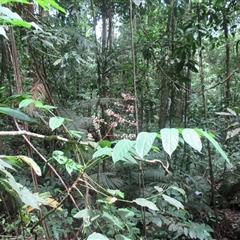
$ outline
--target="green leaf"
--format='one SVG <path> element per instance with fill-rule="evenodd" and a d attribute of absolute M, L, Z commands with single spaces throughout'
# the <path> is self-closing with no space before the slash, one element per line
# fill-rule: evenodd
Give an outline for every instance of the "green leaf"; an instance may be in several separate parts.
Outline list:
<path fill-rule="evenodd" d="M 34 22 L 29 22 L 31 23 L 29 24 L 37 30 L 39 30 L 43 32 L 42 28 L 39 26 Z"/>
<path fill-rule="evenodd" d="M 184 196 L 186 195 L 185 191 L 183 191 L 185 190 L 176 186 L 170 186 L 170 188 L 175 190 L 179 192 Z"/>
<path fill-rule="evenodd" d="M 113 196 L 121 196 L 119 197 L 124 198 L 124 193 L 119 190 L 117 190 L 107 189 L 107 192 Z"/>
<path fill-rule="evenodd" d="M 6 32 L 4 28 L 0 26 L 0 35 L 4 36 L 5 38 L 9 40 L 6 34 Z"/>
<path fill-rule="evenodd" d="M 106 140 L 103 140 L 99 141 L 99 143 L 100 147 L 104 148 L 105 147 L 110 147 L 112 143 L 110 142 L 112 141 Z"/>
<path fill-rule="evenodd" d="M 157 206 L 152 202 L 144 198 L 138 198 L 132 201 L 139 205 L 144 207 L 148 207 L 150 209 L 156 211 L 154 210 L 159 210 Z"/>
<path fill-rule="evenodd" d="M 42 175 L 40 167 L 38 165 L 32 158 L 25 156 L 23 156 L 21 155 L 17 157 L 29 165 L 35 172 L 38 176 L 41 176 Z"/>
<path fill-rule="evenodd" d="M 137 164 L 137 161 L 129 154 L 128 154 L 125 156 L 125 160 L 123 161 L 125 161 L 132 164 Z"/>
<path fill-rule="evenodd" d="M 92 234 L 88 236 L 87 240 L 108 240 L 110 239 L 106 237 L 106 236 L 99 233 L 92 233 Z"/>
<path fill-rule="evenodd" d="M 6 168 L 10 168 L 8 169 L 16 170 L 12 167 L 13 166 L 3 160 L 1 159 L 0 160 L 0 166 Z M 6 158 L 8 158 L 6 156 L 2 155 L 1 154 L 1 158 Z"/>
<path fill-rule="evenodd" d="M 1 6 L 0 5 L 0 9 L 1 15 L 3 15 L 7 16 L 8 19 L 17 19 L 22 20 L 22 19 L 16 12 L 12 12 L 9 8 Z"/>
<path fill-rule="evenodd" d="M 41 40 L 44 46 L 45 45 L 47 47 L 49 47 L 53 49 L 54 47 L 53 43 L 50 42 L 46 40 L 42 39 Z"/>
<path fill-rule="evenodd" d="M 51 117 L 49 121 L 49 126 L 52 130 L 52 131 L 59 127 L 63 124 L 64 120 L 64 118 L 60 117 Z"/>
<path fill-rule="evenodd" d="M 134 3 L 139 7 L 142 1 L 143 0 L 133 0 Z"/>
<path fill-rule="evenodd" d="M 154 186 L 155 189 L 160 193 L 162 193 L 164 191 L 163 188 L 162 188 L 158 186 Z"/>
<path fill-rule="evenodd" d="M 0 107 L 0 113 L 2 113 L 10 116 L 17 119 L 28 122 L 37 123 L 37 120 L 33 118 L 27 114 L 18 109 L 14 109 L 9 107 Z"/>
<path fill-rule="evenodd" d="M 135 142 L 128 139 L 123 139 L 119 141 L 118 141 L 113 150 L 112 156 L 114 163 L 121 160 L 126 161 L 127 159 L 127 155 L 129 155 L 129 153 L 130 149 L 134 146 Z"/>
<path fill-rule="evenodd" d="M 73 170 L 75 170 L 75 163 L 72 159 L 68 159 L 68 160 L 65 165 L 65 167 L 67 171 L 69 174 L 70 175 L 71 175 Z"/>
<path fill-rule="evenodd" d="M 19 104 L 19 108 L 26 107 L 30 104 L 35 102 L 35 100 L 31 99 L 26 99 L 22 100 Z"/>
<path fill-rule="evenodd" d="M 63 59 L 64 58 L 59 58 L 61 59 L 57 59 L 53 64 L 55 66 L 61 63 Z"/>
<path fill-rule="evenodd" d="M 58 163 L 63 164 L 64 164 L 69 160 L 65 155 L 64 157 L 64 153 L 62 151 L 56 150 L 54 151 L 53 151 L 52 155 L 53 159 L 55 159 Z"/>
<path fill-rule="evenodd" d="M 102 148 L 97 149 L 97 151 L 93 154 L 93 158 L 97 158 L 100 157 L 108 155 L 106 156 L 112 156 L 112 152 L 113 152 L 112 148 L 106 147 Z"/>
<path fill-rule="evenodd" d="M 136 151 L 138 155 L 139 155 L 142 160 L 147 153 L 151 150 L 152 146 L 157 134 L 155 133 L 142 132 L 138 134 L 136 141 Z"/>
<path fill-rule="evenodd" d="M 134 211 L 131 210 L 127 208 L 118 208 L 117 213 L 118 211 L 118 215 L 120 215 L 123 220 L 124 220 L 134 217 L 135 214 Z"/>
<path fill-rule="evenodd" d="M 20 191 L 19 196 L 20 197 L 22 202 L 28 205 L 29 205 L 35 209 L 39 209 L 38 199 L 36 197 L 29 189 L 24 186 L 21 185 L 17 183 L 19 186 Z"/>
<path fill-rule="evenodd" d="M 200 138 L 198 134 L 194 129 L 186 128 L 187 129 L 183 129 L 182 132 L 183 138 L 191 147 L 195 149 L 201 153 L 202 145 L 201 139 Z"/>
<path fill-rule="evenodd" d="M 102 217 L 108 222 L 111 224 L 113 224 L 118 227 L 119 227 L 119 229 L 123 230 L 122 225 L 123 225 L 123 221 L 119 218 L 113 215 L 108 213 L 108 212 L 103 211 Z"/>
<path fill-rule="evenodd" d="M 191 238 L 192 239 L 196 239 L 196 233 L 194 228 L 189 230 L 189 235 Z"/>
<path fill-rule="evenodd" d="M 79 219 L 80 218 L 87 218 L 91 217 L 95 215 L 94 212 L 90 209 L 84 209 L 82 210 L 81 210 L 72 217 Z"/>
<path fill-rule="evenodd" d="M 187 238 L 188 234 L 188 228 L 184 227 L 184 234 Z"/>
<path fill-rule="evenodd" d="M 201 130 L 201 132 L 213 145 L 216 149 L 222 156 L 227 162 L 228 164 L 232 165 L 226 154 L 220 146 L 218 142 L 208 133 L 204 131 L 199 129 L 200 132 Z"/>
<path fill-rule="evenodd" d="M 164 149 L 168 154 L 171 158 L 172 153 L 174 152 L 177 147 L 179 139 L 179 133 L 177 129 L 173 128 L 163 128 L 165 129 L 161 129 L 160 133 L 161 133 L 162 140 L 162 144 Z"/>
<path fill-rule="evenodd" d="M 175 199 L 164 194 L 162 194 L 162 196 L 164 199 L 166 201 L 177 208 L 178 209 L 184 209 L 184 205 L 183 207 L 182 203 Z"/>

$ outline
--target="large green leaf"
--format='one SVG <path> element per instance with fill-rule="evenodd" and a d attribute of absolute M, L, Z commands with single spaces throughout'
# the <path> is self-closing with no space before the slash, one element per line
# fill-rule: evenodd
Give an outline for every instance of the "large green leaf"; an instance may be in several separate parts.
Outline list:
<path fill-rule="evenodd" d="M 140 158 L 143 159 L 145 155 L 149 152 L 152 146 L 157 134 L 155 133 L 142 132 L 138 134 L 136 141 L 136 151 Z"/>
<path fill-rule="evenodd" d="M 152 202 L 144 198 L 138 198 L 132 201 L 139 205 L 143 207 L 147 207 L 151 210 L 159 210 L 157 206 Z"/>
<path fill-rule="evenodd" d="M 108 156 L 112 156 L 112 150 L 113 152 L 112 148 L 107 147 L 101 148 L 100 146 L 94 154 L 93 153 L 93 158 L 95 158 L 102 157 L 107 155 Z"/>
<path fill-rule="evenodd" d="M 169 154 L 170 158 L 173 152 L 174 152 L 177 147 L 179 139 L 179 133 L 177 129 L 173 128 L 164 128 L 163 130 L 162 128 L 160 132 L 161 134 L 163 149 Z"/>
<path fill-rule="evenodd" d="M 51 117 L 49 120 L 49 126 L 52 130 L 52 131 L 61 126 L 63 123 L 65 119 L 61 117 Z"/>
<path fill-rule="evenodd" d="M 183 207 L 182 203 L 175 199 L 171 197 L 164 194 L 162 194 L 162 196 L 164 199 L 166 201 L 174 206 L 178 209 L 184 209 L 184 205 Z"/>
<path fill-rule="evenodd" d="M 13 170 L 15 169 L 11 166 L 13 165 L 10 165 L 10 164 L 6 162 L 1 159 L 0 160 L 0 166 L 4 168 L 8 168 Z M 0 156 L 1 158 L 5 158 L 5 156 L 3 155 Z"/>
<path fill-rule="evenodd" d="M 9 8 L 2 6 L 0 6 L 0 13 L 1 13 L 0 17 L 0 21 L 4 22 L 5 23 L 9 23 L 16 26 L 21 26 L 29 28 L 31 27 L 31 24 L 23 20 L 22 19 L 20 15 L 15 12 L 12 12 Z"/>
<path fill-rule="evenodd" d="M 79 219 L 80 218 L 87 218 L 91 217 L 95 215 L 94 212 L 90 209 L 84 209 L 82 210 L 81 210 L 72 217 Z"/>
<path fill-rule="evenodd" d="M 52 0 L 36 0 L 36 1 L 42 8 L 46 9 L 50 9 L 52 7 L 64 13 L 66 12 L 65 9 L 60 6 L 56 1 Z"/>
<path fill-rule="evenodd" d="M 128 139 L 123 139 L 119 141 L 118 142 L 115 146 L 113 150 L 112 156 L 113 160 L 115 163 L 120 160 L 129 161 L 128 158 L 129 153 L 130 149 L 134 146 L 135 142 Z"/>
<path fill-rule="evenodd" d="M 194 129 L 187 128 L 182 130 L 183 139 L 193 148 L 200 152 L 201 152 L 202 147 L 202 143 L 200 138 L 198 134 Z"/>
<path fill-rule="evenodd" d="M 0 113 L 2 113 L 10 116 L 17 119 L 28 122 L 37 123 L 37 120 L 33 118 L 27 114 L 23 112 L 18 109 L 16 109 L 8 107 L 0 107 Z"/>
<path fill-rule="evenodd" d="M 41 176 L 42 175 L 41 170 L 37 163 L 31 158 L 26 156 L 20 155 L 21 156 L 17 156 L 17 157 L 29 165 L 35 172 L 38 176 Z"/>
<path fill-rule="evenodd" d="M 92 233 L 92 234 L 88 236 L 87 240 L 108 240 L 110 239 L 106 237 L 106 236 L 99 233 Z"/>
<path fill-rule="evenodd" d="M 197 130 L 200 131 L 213 145 L 216 149 L 229 164 L 231 165 L 230 161 L 227 156 L 226 154 L 220 146 L 218 142 L 208 133 L 200 129 Z"/>

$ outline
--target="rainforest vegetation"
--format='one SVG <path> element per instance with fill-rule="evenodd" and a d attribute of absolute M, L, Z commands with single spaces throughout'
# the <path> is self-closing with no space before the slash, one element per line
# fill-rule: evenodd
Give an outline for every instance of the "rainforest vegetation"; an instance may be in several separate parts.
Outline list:
<path fill-rule="evenodd" d="M 17 239 L 76 240 L 133 240 L 212 239 L 221 240 L 240 239 L 240 55 L 240 2 L 236 0 L 53 0 L 0 0 L 0 198 L 0 239 L 13 240 Z"/>

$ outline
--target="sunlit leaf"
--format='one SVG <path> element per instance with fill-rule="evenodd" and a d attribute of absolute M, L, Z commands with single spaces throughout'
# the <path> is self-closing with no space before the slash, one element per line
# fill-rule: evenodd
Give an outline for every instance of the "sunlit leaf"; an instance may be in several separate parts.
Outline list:
<path fill-rule="evenodd" d="M 117 201 L 118 199 L 115 197 L 109 196 L 105 199 L 110 203 L 113 203 Z"/>
<path fill-rule="evenodd" d="M 162 140 L 163 148 L 168 154 L 171 157 L 172 154 L 176 149 L 178 145 L 179 137 L 179 133 L 177 129 L 173 128 L 163 128 L 165 129 L 161 129 L 161 132 L 160 130 Z"/>
<path fill-rule="evenodd" d="M 62 211 L 64 210 L 60 207 L 58 207 L 59 203 L 59 202 L 54 199 L 50 197 L 43 198 L 42 196 L 41 199 L 39 194 L 38 198 L 35 199 L 38 200 L 39 200 L 38 205 L 41 206 L 42 204 L 50 206 L 53 208 L 57 208 L 57 210 Z M 30 212 L 34 210 L 36 208 L 31 207 L 33 206 L 26 205 L 22 207 L 25 208 L 26 208 L 28 212 Z M 34 196 L 37 196 L 35 193 Z M 44 199 L 44 203 L 42 202 Z"/>
<path fill-rule="evenodd" d="M 152 210 L 159 210 L 157 206 L 152 202 L 144 198 L 138 198 L 132 201 L 139 205 L 143 207 L 147 207 Z"/>
<path fill-rule="evenodd" d="M 133 0 L 133 1 L 137 6 L 141 6 L 140 5 L 142 2 L 142 0 Z"/>
<path fill-rule="evenodd" d="M 227 108 L 228 113 L 229 112 L 234 116 L 236 116 L 237 115 L 235 111 L 229 108 Z"/>
<path fill-rule="evenodd" d="M 4 28 L 0 26 L 0 35 L 4 36 L 5 38 L 9 40 L 6 34 L 6 32 Z"/>
<path fill-rule="evenodd" d="M 154 186 L 155 189 L 160 193 L 164 192 L 163 191 L 163 188 L 162 188 L 158 186 Z"/>
<path fill-rule="evenodd" d="M 20 159 L 29 165 L 35 172 L 38 176 L 41 176 L 42 175 L 41 170 L 37 163 L 31 158 L 26 156 L 19 155 L 18 158 Z"/>
<path fill-rule="evenodd" d="M 233 137 L 239 133 L 240 132 L 240 128 L 237 128 L 231 131 L 228 131 L 226 135 L 227 135 L 226 138 L 226 140 Z"/>
<path fill-rule="evenodd" d="M 177 208 L 178 209 L 184 209 L 184 207 L 181 202 L 171 197 L 164 194 L 162 194 L 162 196 L 164 199 L 166 201 Z"/>
<path fill-rule="evenodd" d="M 52 131 L 59 127 L 63 124 L 64 120 L 64 118 L 60 117 L 51 117 L 49 120 L 49 126 L 52 130 Z"/>
<path fill-rule="evenodd" d="M 227 112 L 215 112 L 215 114 L 225 116 L 232 116 L 232 114 Z"/>
<path fill-rule="evenodd" d="M 0 7 L 0 12 L 1 14 L 6 16 L 10 19 L 17 19 L 22 20 L 22 19 L 16 12 L 12 12 L 9 8 L 1 6 Z"/>
<path fill-rule="evenodd" d="M 194 129 L 187 128 L 185 129 L 183 129 L 182 132 L 183 139 L 193 148 L 200 152 L 201 152 L 202 147 L 202 143 L 200 138 L 196 131 L 192 130 Z"/>
<path fill-rule="evenodd" d="M 143 159 L 146 154 L 150 151 L 154 141 L 156 137 L 156 133 L 154 133 L 142 132 L 138 134 L 136 141 L 136 146 L 135 144 L 137 154 L 138 154 L 141 159 Z"/>
<path fill-rule="evenodd" d="M 30 104 L 33 103 L 34 103 L 35 100 L 31 99 L 26 99 L 22 100 L 19 104 L 19 108 L 26 107 Z"/>
<path fill-rule="evenodd" d="M 111 194 L 113 196 L 121 196 L 119 197 L 124 198 L 124 193 L 119 190 L 107 189 L 107 192 Z"/>
<path fill-rule="evenodd" d="M 106 237 L 106 236 L 99 233 L 92 233 L 92 234 L 88 236 L 87 240 L 108 240 L 110 239 Z"/>
<path fill-rule="evenodd" d="M 175 190 L 181 193 L 183 196 L 186 195 L 185 191 L 183 191 L 185 190 L 176 186 L 170 186 L 170 188 Z"/>
<path fill-rule="evenodd" d="M 93 211 L 94 210 L 88 209 L 84 209 L 82 210 L 81 210 L 72 217 L 79 219 L 80 218 L 89 218 L 95 215 Z"/>
<path fill-rule="evenodd" d="M 126 161 L 126 156 L 130 154 L 129 153 L 130 149 L 134 146 L 135 142 L 128 139 L 123 139 L 119 141 L 118 141 L 113 150 L 112 157 L 115 164 L 118 161 L 122 160 Z"/>
<path fill-rule="evenodd" d="M 61 59 L 56 59 L 58 60 L 54 61 L 53 65 L 55 66 L 61 63 L 62 62 L 62 58 L 59 58 Z"/>
<path fill-rule="evenodd" d="M 30 22 L 29 24 L 37 30 L 43 31 L 41 27 L 39 26 L 34 22 Z"/>
<path fill-rule="evenodd" d="M 44 45 L 53 49 L 54 47 L 53 43 L 50 42 L 46 40 L 42 39 L 41 40 L 43 44 Z"/>
<path fill-rule="evenodd" d="M 102 157 L 107 155 L 108 156 L 112 156 L 113 149 L 108 147 L 103 147 L 105 148 L 98 148 L 96 152 L 93 154 L 93 158 L 95 158 Z"/>
<path fill-rule="evenodd" d="M 8 163 L 1 159 L 0 160 L 0 166 L 6 168 L 8 168 L 14 170 L 14 169 L 11 164 Z M 5 156 L 4 155 L 0 156 L 1 158 L 5 158 L 9 159 Z"/>

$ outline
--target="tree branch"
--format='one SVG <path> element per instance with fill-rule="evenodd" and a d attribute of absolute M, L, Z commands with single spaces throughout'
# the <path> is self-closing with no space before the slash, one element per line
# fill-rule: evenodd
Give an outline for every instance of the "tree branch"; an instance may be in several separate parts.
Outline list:
<path fill-rule="evenodd" d="M 33 133 L 25 130 L 22 130 L 18 131 L 0 131 L 0 136 L 15 136 L 20 135 L 29 136 L 37 138 L 39 138 L 43 139 L 47 141 L 57 140 L 61 141 L 66 142 L 77 144 L 84 145 L 88 145 L 88 142 L 79 141 L 71 140 L 68 139 L 60 136 L 55 135 L 47 136 L 41 134 Z"/>

